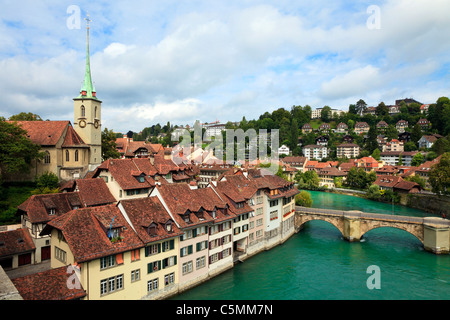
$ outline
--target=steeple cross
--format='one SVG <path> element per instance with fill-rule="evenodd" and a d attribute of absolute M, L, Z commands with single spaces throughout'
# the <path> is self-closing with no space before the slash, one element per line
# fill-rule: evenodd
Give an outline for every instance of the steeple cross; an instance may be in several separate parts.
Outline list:
<path fill-rule="evenodd" d="M 89 23 L 93 20 L 89 19 L 89 14 L 87 11 L 87 17 L 83 19 L 87 21 L 87 29 L 89 29 Z"/>

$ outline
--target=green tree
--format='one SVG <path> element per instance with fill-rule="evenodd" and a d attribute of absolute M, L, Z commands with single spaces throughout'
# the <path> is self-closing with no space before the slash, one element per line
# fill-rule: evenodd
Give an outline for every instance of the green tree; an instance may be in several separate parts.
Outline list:
<path fill-rule="evenodd" d="M 313 201 L 309 192 L 302 190 L 300 193 L 295 196 L 295 201 L 296 205 L 306 207 L 312 207 Z"/>
<path fill-rule="evenodd" d="M 382 117 L 388 115 L 389 115 L 389 108 L 383 103 L 385 102 L 382 102 L 376 107 L 375 112 L 377 116 Z"/>
<path fill-rule="evenodd" d="M 381 194 L 379 186 L 375 184 L 373 184 L 368 188 L 367 195 L 368 199 L 374 200 L 378 200 L 381 198 Z"/>
<path fill-rule="evenodd" d="M 423 155 L 420 152 L 416 154 L 411 161 L 411 166 L 418 166 L 423 163 L 424 159 Z"/>
<path fill-rule="evenodd" d="M 358 115 L 362 115 L 367 109 L 367 104 L 364 100 L 360 99 L 356 104 L 356 112 Z"/>
<path fill-rule="evenodd" d="M 447 136 L 437 140 L 433 145 L 431 148 L 431 150 L 437 154 L 438 156 L 444 153 L 449 152 L 450 152 L 450 135 Z"/>
<path fill-rule="evenodd" d="M 32 112 L 25 113 L 27 112 L 21 112 L 20 114 L 14 115 L 9 118 L 10 121 L 42 121 L 41 117 L 39 115 L 31 113 Z"/>
<path fill-rule="evenodd" d="M 292 151 L 297 147 L 299 135 L 299 129 L 297 120 L 295 118 L 293 119 L 292 120 L 290 134 L 290 148 Z"/>
<path fill-rule="evenodd" d="M 37 188 L 36 189 L 31 191 L 32 194 L 42 194 L 55 193 L 59 192 L 59 179 L 57 175 L 55 173 L 51 172 L 46 172 L 36 178 L 36 184 Z"/>
<path fill-rule="evenodd" d="M 108 130 L 106 127 L 102 132 L 101 136 L 102 144 L 102 158 L 104 161 L 110 159 L 115 159 L 120 158 L 121 155 L 117 149 L 116 144 L 116 136 L 113 130 Z"/>
<path fill-rule="evenodd" d="M 379 147 L 377 139 L 377 134 L 376 130 L 374 126 L 371 126 L 368 133 L 368 137 L 365 145 L 365 149 L 369 152 L 369 154 L 373 153 L 375 149 L 376 149 Z"/>
<path fill-rule="evenodd" d="M 381 156 L 381 152 L 379 148 L 377 148 L 373 151 L 372 156 L 375 160 L 379 161 Z"/>
<path fill-rule="evenodd" d="M 322 121 L 328 123 L 330 121 L 332 113 L 331 112 L 331 108 L 328 106 L 324 106 L 321 111 L 321 117 Z"/>
<path fill-rule="evenodd" d="M 43 159 L 45 154 L 40 151 L 40 146 L 32 142 L 27 136 L 27 132 L 15 123 L 7 122 L 4 118 L 0 117 L 0 174 L 5 173 L 16 173 L 23 172 L 27 173 L 29 172 L 32 161 L 36 159 Z"/>
<path fill-rule="evenodd" d="M 429 173 L 429 182 L 432 187 L 432 191 L 437 194 L 450 195 L 450 153 L 447 152 L 443 154 L 439 163 L 433 166 Z"/>
<path fill-rule="evenodd" d="M 421 126 L 417 123 L 416 123 L 413 128 L 411 134 L 411 141 L 417 144 L 418 140 L 422 137 L 422 130 Z"/>

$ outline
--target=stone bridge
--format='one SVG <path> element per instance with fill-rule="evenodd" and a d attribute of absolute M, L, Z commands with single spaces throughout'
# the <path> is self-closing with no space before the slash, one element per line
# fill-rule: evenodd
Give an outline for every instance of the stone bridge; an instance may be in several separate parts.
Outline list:
<path fill-rule="evenodd" d="M 332 224 L 341 232 L 344 238 L 349 241 L 360 241 L 361 237 L 367 232 L 374 229 L 382 227 L 391 227 L 407 231 L 416 237 L 423 245 L 426 250 L 438 254 L 449 254 L 450 250 L 450 221 L 445 219 L 434 217 L 424 217 L 426 218 L 370 213 L 366 213 L 359 211 L 345 211 L 314 208 L 309 208 L 297 206 L 296 209 L 295 224 L 296 232 L 300 231 L 305 223 L 312 220 L 321 220 L 326 221 Z"/>

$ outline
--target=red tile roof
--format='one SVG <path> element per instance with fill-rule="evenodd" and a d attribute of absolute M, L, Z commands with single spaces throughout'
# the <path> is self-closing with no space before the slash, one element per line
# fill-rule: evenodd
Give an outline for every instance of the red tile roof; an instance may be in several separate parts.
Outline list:
<path fill-rule="evenodd" d="M 220 221 L 234 217 L 234 215 L 227 216 L 221 215 L 221 210 L 216 209 L 224 209 L 227 207 L 227 203 L 218 196 L 211 188 L 195 189 L 190 189 L 189 185 L 185 183 L 179 183 L 177 184 L 157 185 L 156 187 L 164 202 L 168 207 L 173 217 L 179 226 L 183 228 L 214 221 Z M 198 213 L 201 209 L 208 211 L 204 213 L 204 220 L 200 220 L 196 215 L 190 213 Z M 218 219 L 213 219 L 210 214 L 215 208 L 218 214 Z M 190 222 L 185 222 L 183 216 L 187 211 L 190 215 Z"/>
<path fill-rule="evenodd" d="M 78 288 L 69 288 L 68 281 L 72 281 L 75 275 L 73 270 L 68 269 L 68 266 L 65 266 L 14 279 L 12 281 L 15 286 L 24 300 L 68 300 L 79 299 L 87 295 L 80 283 Z"/>
<path fill-rule="evenodd" d="M 31 223 L 44 223 L 49 221 L 70 211 L 75 207 L 82 207 L 84 206 L 80 198 L 80 194 L 77 192 L 70 192 L 66 193 L 59 193 L 51 194 L 33 195 L 19 206 L 17 214 L 26 214 L 30 220 Z M 55 209 L 55 215 L 50 215 L 50 209 Z"/>
<path fill-rule="evenodd" d="M 73 128 L 72 126 L 69 126 L 67 130 L 66 134 L 62 147 L 66 147 L 89 148 L 89 147 L 76 132 Z"/>
<path fill-rule="evenodd" d="M 167 211 L 157 197 L 149 197 L 145 198 L 128 200 L 124 200 L 120 202 L 124 209 L 139 237 L 144 243 L 147 243 L 175 237 L 183 234 L 176 225 Z M 154 223 L 156 226 L 156 233 L 152 236 L 147 232 L 147 228 Z M 165 227 L 167 223 L 172 223 L 173 221 L 171 232 L 167 231 Z"/>
<path fill-rule="evenodd" d="M 55 146 L 60 139 L 63 135 L 66 128 L 70 125 L 70 121 L 17 121 L 17 124 L 25 130 L 26 130 L 29 138 L 36 144 L 43 146 Z M 15 122 L 13 121 L 9 121 L 10 123 Z"/>
<path fill-rule="evenodd" d="M 101 171 L 109 171 L 119 185 L 124 190 L 130 190 L 147 188 L 151 188 L 155 186 L 155 182 L 151 175 L 156 173 L 154 168 L 151 164 L 148 158 L 137 159 L 136 157 L 131 159 L 110 159 L 103 162 L 95 171 L 93 177 L 95 178 L 101 176 Z M 136 171 L 140 171 L 144 173 L 144 179 L 142 183 L 133 175 Z"/>
<path fill-rule="evenodd" d="M 0 257 L 3 257 L 16 254 L 19 254 L 35 250 L 35 246 L 27 228 L 21 228 L 15 230 L 0 232 Z"/>
<path fill-rule="evenodd" d="M 110 255 L 116 254 L 143 247 L 143 244 L 135 232 L 125 219 L 117 206 L 113 205 L 106 205 L 108 206 L 90 207 L 71 211 L 61 216 L 56 218 L 49 222 L 41 233 L 43 235 L 49 234 L 53 228 L 62 231 L 64 238 L 68 244 L 73 255 L 75 262 L 79 263 L 96 259 Z M 112 222 L 114 222 L 113 227 L 124 227 L 121 231 L 122 241 L 113 243 L 108 237 L 109 228 Z"/>
<path fill-rule="evenodd" d="M 79 194 L 84 206 L 94 206 L 112 204 L 116 202 L 116 200 L 111 193 L 105 182 L 102 178 L 96 178 L 92 179 L 80 179 L 76 180 L 76 187 L 78 190 Z"/>

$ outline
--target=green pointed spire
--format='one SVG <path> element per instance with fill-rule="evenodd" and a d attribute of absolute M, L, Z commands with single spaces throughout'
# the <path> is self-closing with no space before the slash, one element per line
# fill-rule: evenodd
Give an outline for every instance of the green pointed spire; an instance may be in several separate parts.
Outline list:
<path fill-rule="evenodd" d="M 96 99 L 96 92 L 94 87 L 92 83 L 91 73 L 90 66 L 89 42 L 89 22 L 91 21 L 89 18 L 89 14 L 87 14 L 87 18 L 84 19 L 87 21 L 87 46 L 86 65 L 84 81 L 80 91 L 80 96 L 77 98 L 91 98 Z"/>

